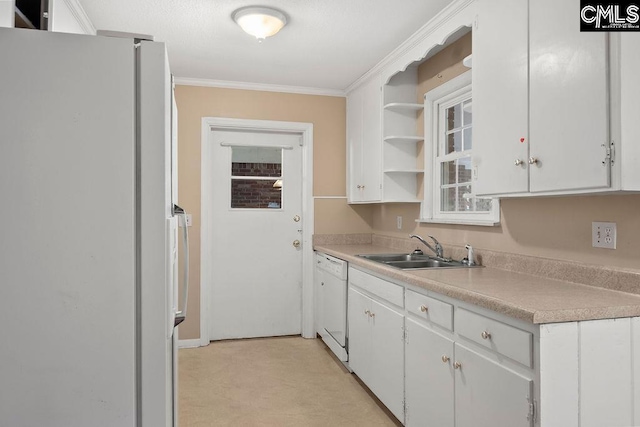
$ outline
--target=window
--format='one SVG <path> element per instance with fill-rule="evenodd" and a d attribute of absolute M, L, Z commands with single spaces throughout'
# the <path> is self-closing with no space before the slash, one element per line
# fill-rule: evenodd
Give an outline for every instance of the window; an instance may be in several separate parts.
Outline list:
<path fill-rule="evenodd" d="M 487 225 L 499 224 L 499 199 L 477 198 L 473 191 L 473 127 L 471 70 L 425 94 L 425 163 L 427 171 L 425 175 L 425 196 L 422 206 L 421 221 L 426 222 Z"/>
<path fill-rule="evenodd" d="M 230 208 L 235 209 L 282 209 L 282 189 L 283 185 L 282 168 L 282 149 L 267 147 L 232 147 L 231 177 L 231 191 Z"/>

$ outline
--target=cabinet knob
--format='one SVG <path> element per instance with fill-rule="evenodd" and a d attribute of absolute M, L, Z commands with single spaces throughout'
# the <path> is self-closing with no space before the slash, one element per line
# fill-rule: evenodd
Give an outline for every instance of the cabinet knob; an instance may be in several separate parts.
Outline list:
<path fill-rule="evenodd" d="M 365 314 L 370 315 L 370 311 L 369 310 L 365 310 L 364 313 Z"/>
<path fill-rule="evenodd" d="M 444 355 L 443 355 L 441 359 L 442 359 L 442 362 L 446 363 L 451 359 L 448 356 Z"/>
<path fill-rule="evenodd" d="M 538 164 L 539 162 L 539 160 L 538 159 L 534 157 L 530 157 L 529 160 L 529 164 L 534 165 L 534 164 Z"/>
<path fill-rule="evenodd" d="M 462 365 L 460 362 L 455 362 L 454 365 L 454 369 L 461 369 Z"/>
<path fill-rule="evenodd" d="M 423 312 L 423 313 L 428 311 L 428 307 L 424 305 L 421 305 L 420 307 L 420 311 Z"/>
<path fill-rule="evenodd" d="M 357 189 L 361 189 L 363 187 L 361 185 L 357 185 Z"/>
<path fill-rule="evenodd" d="M 516 167 L 517 166 L 520 166 L 524 164 L 524 161 L 520 159 L 516 159 L 514 163 Z"/>
<path fill-rule="evenodd" d="M 487 332 L 488 331 L 484 331 L 481 333 L 481 337 L 486 340 L 489 339 L 491 339 L 491 333 Z"/>
<path fill-rule="evenodd" d="M 324 282 L 321 282 L 321 286 L 324 286 Z"/>

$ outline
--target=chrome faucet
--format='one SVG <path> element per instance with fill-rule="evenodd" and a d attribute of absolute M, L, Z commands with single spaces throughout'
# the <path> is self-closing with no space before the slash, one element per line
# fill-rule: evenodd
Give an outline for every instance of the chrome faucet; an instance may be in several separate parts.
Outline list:
<path fill-rule="evenodd" d="M 443 248 L 441 244 L 437 241 L 435 237 L 431 236 L 427 236 L 432 239 L 435 245 L 435 247 L 432 246 L 421 237 L 422 236 L 412 234 L 408 237 L 412 238 L 416 238 L 417 239 L 435 253 L 436 257 L 440 258 L 444 258 L 443 255 Z"/>

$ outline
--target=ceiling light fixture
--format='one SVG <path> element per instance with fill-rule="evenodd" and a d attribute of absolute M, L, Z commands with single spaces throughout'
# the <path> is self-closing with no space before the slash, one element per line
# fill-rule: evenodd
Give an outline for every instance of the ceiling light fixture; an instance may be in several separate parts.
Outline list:
<path fill-rule="evenodd" d="M 247 33 L 256 37 L 260 42 L 266 38 L 276 34 L 286 25 L 287 21 L 285 14 L 278 10 L 272 8 L 260 6 L 251 6 L 238 9 L 232 13 L 233 20 Z"/>

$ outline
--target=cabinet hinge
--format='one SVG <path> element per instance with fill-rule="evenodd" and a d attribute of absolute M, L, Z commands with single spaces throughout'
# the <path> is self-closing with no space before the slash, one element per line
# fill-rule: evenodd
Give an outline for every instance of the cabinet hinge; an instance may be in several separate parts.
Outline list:
<path fill-rule="evenodd" d="M 535 422 L 537 419 L 537 403 L 535 400 L 531 400 L 528 396 L 527 400 L 529 403 L 529 410 L 527 416 L 527 420 L 530 421 Z"/>
<path fill-rule="evenodd" d="M 614 141 L 609 142 L 611 143 L 605 143 L 601 145 L 605 150 L 605 158 L 602 162 L 603 166 L 610 162 L 610 165 L 613 165 L 615 161 L 615 148 Z"/>

